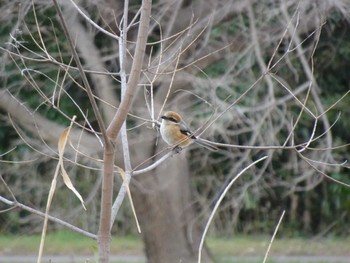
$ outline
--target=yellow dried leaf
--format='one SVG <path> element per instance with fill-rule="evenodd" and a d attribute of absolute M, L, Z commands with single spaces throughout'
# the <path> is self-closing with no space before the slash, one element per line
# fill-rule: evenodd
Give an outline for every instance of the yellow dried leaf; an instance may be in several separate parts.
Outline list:
<path fill-rule="evenodd" d="M 117 166 L 119 173 L 120 173 L 123 180 L 123 182 L 127 190 L 127 192 L 130 202 L 131 206 L 135 219 L 137 227 L 139 233 L 141 233 L 141 230 L 136 213 L 133 202 L 130 189 L 129 186 L 129 181 L 126 176 L 125 173 L 125 172 L 122 168 L 118 167 Z"/>
<path fill-rule="evenodd" d="M 86 210 L 83 199 L 79 192 L 76 190 L 71 181 L 68 174 L 64 168 L 63 159 L 64 150 L 68 139 L 72 124 L 75 118 L 75 116 L 74 116 L 70 126 L 63 131 L 59 138 L 58 145 L 59 159 L 59 163 L 61 170 L 61 172 L 65 185 L 77 196 L 81 203 L 84 209 Z"/>
<path fill-rule="evenodd" d="M 63 162 L 63 156 L 65 147 L 68 140 L 69 134 L 74 120 L 75 120 L 76 116 L 73 116 L 72 122 L 68 128 L 64 129 L 59 138 L 58 143 L 59 160 L 55 172 L 54 177 L 52 181 L 48 197 L 47 202 L 44 222 L 42 234 L 40 242 L 39 251 L 37 261 L 39 263 L 41 262 L 46 233 L 47 231 L 48 215 L 51 204 L 56 187 L 57 182 L 57 178 L 60 168 L 65 185 L 78 197 L 81 202 L 84 209 L 86 210 L 82 197 L 79 193 L 74 187 L 64 167 Z"/>

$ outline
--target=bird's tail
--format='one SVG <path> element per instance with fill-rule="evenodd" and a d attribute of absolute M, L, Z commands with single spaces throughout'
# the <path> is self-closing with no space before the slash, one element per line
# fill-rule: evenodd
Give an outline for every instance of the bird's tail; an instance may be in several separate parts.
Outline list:
<path fill-rule="evenodd" d="M 198 137 L 193 141 L 196 143 L 202 146 L 211 151 L 218 151 L 219 149 L 211 143 L 211 142 L 204 139 L 198 138 Z"/>

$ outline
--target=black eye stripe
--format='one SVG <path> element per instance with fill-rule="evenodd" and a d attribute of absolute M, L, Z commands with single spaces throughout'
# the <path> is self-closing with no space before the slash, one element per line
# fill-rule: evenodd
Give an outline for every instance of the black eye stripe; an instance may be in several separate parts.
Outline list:
<path fill-rule="evenodd" d="M 161 118 L 172 122 L 177 123 L 178 122 L 175 118 L 171 117 L 163 116 Z"/>

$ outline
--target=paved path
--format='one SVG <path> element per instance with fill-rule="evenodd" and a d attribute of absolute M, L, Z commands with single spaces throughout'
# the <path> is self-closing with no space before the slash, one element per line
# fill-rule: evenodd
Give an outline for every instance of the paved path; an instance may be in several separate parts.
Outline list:
<path fill-rule="evenodd" d="M 314 262 L 321 263 L 350 263 L 350 256 L 270 256 L 269 259 L 279 263 L 288 262 L 299 263 L 310 263 Z M 78 256 L 74 257 L 70 256 L 57 256 L 45 256 L 42 262 L 44 263 L 48 262 L 57 263 L 83 263 L 95 262 L 94 258 L 90 258 L 85 256 Z M 36 263 L 36 256 L 0 256 L 0 263 Z M 144 256 L 122 255 L 116 256 L 111 256 L 111 263 L 124 262 L 129 262 L 131 263 L 136 262 L 138 263 L 146 261 Z M 263 259 L 260 257 L 250 257 L 226 257 L 221 259 L 234 263 L 238 263 L 253 262 L 261 263 Z"/>

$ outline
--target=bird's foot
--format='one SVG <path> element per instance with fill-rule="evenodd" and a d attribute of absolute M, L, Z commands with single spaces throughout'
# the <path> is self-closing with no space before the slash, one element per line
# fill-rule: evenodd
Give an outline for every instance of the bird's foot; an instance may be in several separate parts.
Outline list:
<path fill-rule="evenodd" d="M 173 149 L 174 152 L 176 153 L 180 153 L 182 151 L 182 147 L 178 146 L 175 146 Z"/>

